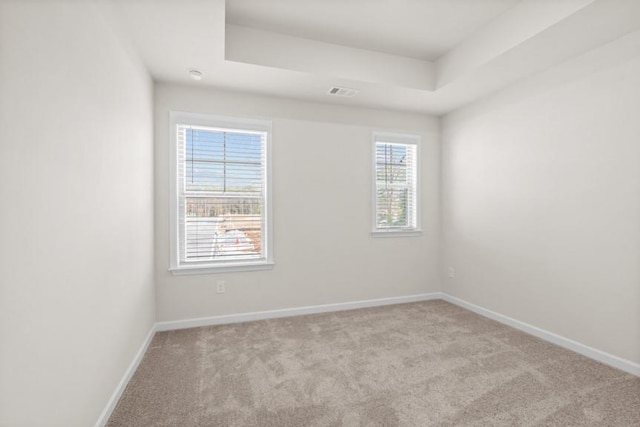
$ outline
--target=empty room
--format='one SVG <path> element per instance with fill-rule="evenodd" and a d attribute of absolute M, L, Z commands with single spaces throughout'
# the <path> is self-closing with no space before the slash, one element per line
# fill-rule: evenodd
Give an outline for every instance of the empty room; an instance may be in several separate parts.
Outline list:
<path fill-rule="evenodd" d="M 0 427 L 177 427 L 640 426 L 640 0 L 0 0 Z"/>

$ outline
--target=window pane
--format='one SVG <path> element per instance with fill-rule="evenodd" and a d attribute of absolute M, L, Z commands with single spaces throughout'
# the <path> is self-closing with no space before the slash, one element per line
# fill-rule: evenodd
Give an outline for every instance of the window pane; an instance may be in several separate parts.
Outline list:
<path fill-rule="evenodd" d="M 261 193 L 263 177 L 263 134 L 245 133 L 214 130 L 187 128 L 185 138 L 185 190 L 190 191 L 203 191 L 229 193 L 242 192 Z"/>
<path fill-rule="evenodd" d="M 187 197 L 186 202 L 186 213 L 185 230 L 186 250 L 185 259 L 190 260 L 201 260 L 222 259 L 232 257 L 259 257 L 262 249 L 262 200 L 254 198 L 209 198 Z"/>
<path fill-rule="evenodd" d="M 408 189 L 379 189 L 377 192 L 377 203 L 378 207 L 377 216 L 377 222 L 380 227 L 406 227 L 409 225 L 408 220 Z"/>
<path fill-rule="evenodd" d="M 225 178 L 224 163 L 208 163 L 200 161 L 187 161 L 185 167 L 185 180 L 186 190 L 191 191 L 197 190 L 206 191 L 214 191 L 219 192 L 224 191 Z"/>

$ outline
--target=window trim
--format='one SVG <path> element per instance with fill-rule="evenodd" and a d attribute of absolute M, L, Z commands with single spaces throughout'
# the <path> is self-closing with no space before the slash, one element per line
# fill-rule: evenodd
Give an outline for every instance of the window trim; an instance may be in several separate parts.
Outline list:
<path fill-rule="evenodd" d="M 169 131 L 170 135 L 169 148 L 169 174 L 170 210 L 169 214 L 170 226 L 170 262 L 169 271 L 174 275 L 211 274 L 215 273 L 266 270 L 272 269 L 274 264 L 273 255 L 273 216 L 271 163 L 272 151 L 272 121 L 266 120 L 252 119 L 176 111 L 169 111 Z M 179 221 L 178 166 L 178 156 L 177 125 L 190 125 L 266 132 L 265 149 L 266 160 L 265 165 L 266 170 L 264 187 L 265 195 L 264 224 L 264 256 L 259 259 L 246 261 L 234 261 L 189 265 L 181 265 L 179 249 L 180 237 Z"/>
<path fill-rule="evenodd" d="M 372 218 L 372 224 L 371 237 L 403 237 L 422 236 L 421 223 L 421 152 L 420 147 L 421 143 L 421 139 L 420 135 L 414 134 L 390 132 L 386 131 L 373 131 L 372 136 L 372 193 Z M 377 225 L 377 181 L 376 166 L 377 162 L 376 153 L 376 146 L 378 142 L 387 142 L 411 145 L 415 145 L 416 149 L 416 171 L 415 198 L 416 222 L 415 227 L 397 228 L 379 228 Z"/>

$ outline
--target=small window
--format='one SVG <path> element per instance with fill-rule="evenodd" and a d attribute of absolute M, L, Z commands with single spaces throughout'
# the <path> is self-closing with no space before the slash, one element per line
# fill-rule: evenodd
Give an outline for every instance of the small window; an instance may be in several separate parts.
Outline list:
<path fill-rule="evenodd" d="M 376 132 L 373 137 L 374 143 L 374 203 L 373 236 L 420 235 L 419 210 L 419 136 Z"/>
<path fill-rule="evenodd" d="M 270 239 L 270 214 L 268 153 L 271 127 L 270 122 L 217 117 L 213 116 L 171 112 L 171 122 L 173 162 L 172 216 L 171 271 L 175 274 L 201 273 L 269 268 L 272 263 Z"/>

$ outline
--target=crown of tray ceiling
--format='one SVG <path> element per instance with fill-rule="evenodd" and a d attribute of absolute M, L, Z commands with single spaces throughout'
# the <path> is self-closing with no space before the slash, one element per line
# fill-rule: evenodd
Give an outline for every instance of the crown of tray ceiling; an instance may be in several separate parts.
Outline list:
<path fill-rule="evenodd" d="M 112 17 L 132 41 L 156 81 L 211 86 L 322 102 L 443 114 L 517 82 L 535 78 L 539 84 L 556 82 L 569 76 L 604 67 L 640 54 L 640 0 L 562 0 L 558 1 L 520 0 L 403 0 L 388 1 L 265 0 L 163 1 L 139 0 L 135 2 L 112 0 Z M 334 85 L 358 90 L 358 95 L 350 98 L 328 96 L 327 91 Z M 190 68 L 203 72 L 204 78 L 196 83 L 187 75 Z"/>

